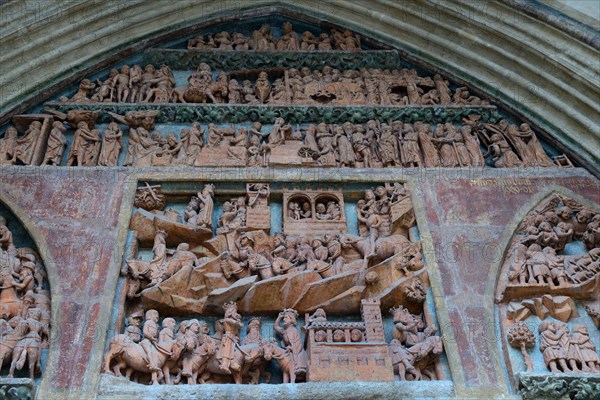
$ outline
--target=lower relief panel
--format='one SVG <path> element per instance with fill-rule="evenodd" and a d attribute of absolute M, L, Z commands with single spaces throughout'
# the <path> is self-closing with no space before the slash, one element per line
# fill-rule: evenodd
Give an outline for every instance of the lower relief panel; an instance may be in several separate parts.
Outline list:
<path fill-rule="evenodd" d="M 128 394 L 133 383 L 175 385 L 189 395 L 199 390 L 208 396 L 212 384 L 299 384 L 300 397 L 317 395 L 311 382 L 357 382 L 337 389 L 338 396 L 360 397 L 362 382 L 382 382 L 382 386 L 372 386 L 373 393 L 411 394 L 410 384 L 424 395 L 452 395 L 445 358 L 430 296 L 429 283 L 409 191 L 401 184 L 325 186 L 278 183 L 197 183 L 153 182 L 139 185 L 130 224 L 130 234 L 115 306 L 114 335 L 108 340 L 100 395 Z M 228 385 L 227 393 L 234 395 L 234 385 Z M 151 390 L 148 386 L 135 385 L 140 390 Z"/>

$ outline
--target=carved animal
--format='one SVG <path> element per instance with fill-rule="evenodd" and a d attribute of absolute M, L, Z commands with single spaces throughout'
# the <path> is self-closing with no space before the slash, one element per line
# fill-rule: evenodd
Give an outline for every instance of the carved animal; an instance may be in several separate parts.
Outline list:
<path fill-rule="evenodd" d="M 408 239 L 401 235 L 394 235 L 377 239 L 375 243 L 375 256 L 371 261 L 375 263 L 383 261 L 397 254 L 403 253 L 407 248 L 414 244 Z M 347 234 L 340 235 L 340 242 L 344 248 L 351 247 L 358 251 L 361 256 L 364 257 L 369 248 L 369 239 Z"/>
<path fill-rule="evenodd" d="M 414 358 L 412 363 L 417 371 L 417 376 L 414 380 L 422 380 L 422 375 L 426 376 L 428 380 L 436 380 L 437 378 L 435 371 L 430 370 L 431 364 L 435 363 L 435 362 L 443 350 L 443 346 L 441 337 L 435 336 L 430 336 L 424 341 L 415 345 L 410 347 L 408 351 Z"/>
<path fill-rule="evenodd" d="M 112 373 L 118 377 L 122 376 L 121 369 L 126 367 L 126 377 L 130 378 L 133 372 L 138 372 L 147 373 L 152 375 L 152 383 L 157 385 L 162 378 L 171 379 L 164 376 L 162 369 L 170 357 L 179 358 L 185 345 L 176 341 L 165 343 L 158 343 L 166 352 L 160 351 L 153 346 L 151 348 L 152 350 L 148 357 L 154 359 L 155 363 L 162 371 L 151 371 L 145 358 L 145 352 L 141 345 L 134 342 L 126 334 L 120 334 L 113 338 L 109 345 L 109 350 L 104 360 L 104 372 L 110 374 L 111 370 L 110 366 L 112 361 L 116 359 L 117 363 L 112 367 Z"/>
<path fill-rule="evenodd" d="M 296 379 L 296 373 L 293 359 L 293 355 L 290 348 L 284 349 L 276 345 L 275 341 L 267 341 L 264 346 L 264 356 L 265 360 L 269 361 L 272 359 L 276 361 L 283 373 L 283 383 L 295 383 Z"/>
<path fill-rule="evenodd" d="M 182 366 L 181 375 L 187 378 L 187 384 L 196 384 L 199 374 L 203 373 L 208 360 L 216 354 L 216 341 L 209 339 L 204 341 L 200 346 L 198 346 L 189 354 L 184 355 L 182 362 Z"/>
<path fill-rule="evenodd" d="M 260 358 L 263 352 L 262 346 L 256 346 L 256 343 L 243 346 L 236 346 L 233 355 L 233 361 L 229 368 L 235 383 L 239 384 L 243 383 L 243 376 L 248 373 L 248 371 L 253 363 L 259 358 Z M 224 373 L 220 368 L 220 363 L 216 356 L 216 355 L 207 360 L 205 372 L 201 375 L 200 383 L 206 382 L 212 374 L 223 375 Z"/>

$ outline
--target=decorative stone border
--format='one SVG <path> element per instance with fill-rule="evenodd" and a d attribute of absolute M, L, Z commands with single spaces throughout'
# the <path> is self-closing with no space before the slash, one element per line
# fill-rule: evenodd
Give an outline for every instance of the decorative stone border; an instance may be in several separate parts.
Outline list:
<path fill-rule="evenodd" d="M 342 70 L 366 68 L 397 69 L 411 66 L 402 59 L 397 51 L 393 50 L 339 51 L 307 51 L 303 52 L 259 51 L 250 51 L 188 50 L 154 48 L 144 51 L 142 64 L 151 63 L 157 67 L 164 63 L 175 70 L 195 70 L 200 63 L 206 63 L 213 69 L 220 69 L 228 71 L 255 69 L 290 68 L 298 69 L 305 67 L 312 69 L 319 69 L 325 65 Z"/>
<path fill-rule="evenodd" d="M 329 123 L 340 123 L 348 121 L 355 123 L 364 123 L 371 119 L 386 121 L 399 120 L 409 123 L 420 121 L 427 123 L 438 123 L 453 122 L 460 123 L 462 119 L 472 114 L 481 115 L 481 122 L 496 123 L 502 118 L 495 106 L 450 106 L 446 107 L 438 106 L 405 106 L 401 107 L 381 106 L 279 105 L 211 104 L 151 104 L 129 103 L 91 103 L 47 102 L 45 106 L 65 113 L 71 110 L 96 110 L 101 111 L 98 122 L 110 122 L 111 118 L 107 111 L 123 115 L 128 111 L 139 110 L 161 110 L 156 120 L 158 123 L 173 122 L 179 123 L 186 122 L 202 121 L 235 123 L 256 121 L 269 124 L 273 123 L 276 118 L 281 117 L 288 123 L 320 122 Z"/>
<path fill-rule="evenodd" d="M 0 400 L 32 400 L 34 397 L 34 387 L 33 380 L 26 378 L 0 378 Z"/>
<path fill-rule="evenodd" d="M 565 399 L 590 400 L 600 398 L 600 375 L 589 373 L 569 373 L 559 374 L 521 373 L 519 376 L 519 386 L 518 391 L 524 400 L 535 399 Z"/>

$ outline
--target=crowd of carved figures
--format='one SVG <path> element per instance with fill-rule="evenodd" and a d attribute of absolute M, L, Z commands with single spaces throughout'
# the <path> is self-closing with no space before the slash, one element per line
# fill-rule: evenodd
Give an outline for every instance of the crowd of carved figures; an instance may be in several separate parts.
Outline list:
<path fill-rule="evenodd" d="M 82 80 L 77 91 L 71 98 L 61 96 L 60 101 L 77 103 L 94 102 L 137 103 L 195 103 L 262 104 L 277 105 L 294 104 L 371 105 L 400 106 L 411 105 L 474 106 L 489 105 L 488 101 L 471 94 L 467 87 L 452 89 L 448 81 L 439 75 L 422 77 L 413 69 L 390 70 L 375 68 L 363 68 L 359 70 L 341 70 L 326 65 L 319 70 L 312 70 L 307 67 L 282 69 L 278 72 L 268 71 L 243 71 L 238 73 L 214 72 L 208 64 L 202 62 L 188 78 L 187 86 L 177 87 L 173 71 L 166 64 L 156 68 L 150 63 L 143 68 L 139 65 L 127 66 L 111 70 L 106 80 L 93 82 L 88 79 Z"/>
<path fill-rule="evenodd" d="M 488 154 L 495 167 L 548 167 L 557 166 L 547 154 L 528 124 L 515 125 L 502 120 L 497 124 L 482 124 L 473 119 L 465 119 L 463 126 L 450 123 L 433 125 L 417 121 L 411 124 L 398 121 L 385 122 L 371 120 L 364 124 L 343 123 L 339 124 L 309 124 L 305 127 L 293 126 L 279 117 L 267 129 L 259 122 L 252 123 L 250 127 L 220 126 L 210 123 L 204 128 L 198 121 L 176 134 L 172 131 L 166 135 L 154 129 L 156 111 L 133 111 L 124 116 L 112 114 L 114 120 L 102 132 L 95 128 L 95 116 L 80 111 L 71 113 L 69 123 L 74 129 L 73 140 L 66 158 L 66 166 L 118 166 L 121 153 L 126 152 L 122 165 L 131 167 L 229 165 L 244 166 L 293 165 L 333 167 L 362 167 L 366 168 L 389 167 L 484 167 Z M 0 164 L 32 164 L 34 148 L 41 135 L 41 122 L 35 120 L 20 138 L 15 127 L 9 127 L 0 142 Z M 67 147 L 66 128 L 62 121 L 53 121 L 41 164 L 60 165 Z M 123 132 L 117 122 L 129 126 L 127 147 L 123 145 Z M 488 147 L 484 155 L 481 148 Z"/>
<path fill-rule="evenodd" d="M 28 370 L 28 376 L 32 379 L 41 373 L 41 362 L 42 350 L 48 348 L 48 341 L 50 333 L 50 304 L 49 291 L 44 289 L 45 271 L 37 254 L 34 250 L 24 247 L 17 247 L 13 241 L 13 236 L 4 217 L 0 215 L 0 368 L 7 367 L 7 377 L 12 378 L 17 370 Z"/>
<path fill-rule="evenodd" d="M 223 318 L 214 321 L 212 329 L 209 323 L 200 319 L 186 319 L 178 323 L 168 316 L 160 321 L 159 313 L 153 309 L 144 311 L 140 307 L 129 312 L 124 333 L 112 337 L 104 361 L 103 372 L 119 376 L 125 376 L 138 382 L 156 384 L 269 383 L 272 375 L 266 369 L 271 361 L 277 364 L 283 376 L 283 383 L 294 383 L 326 379 L 327 373 L 313 366 L 313 357 L 323 351 L 339 356 L 349 347 L 362 353 L 357 359 L 371 367 L 352 379 L 372 379 L 371 373 L 377 374 L 377 368 L 390 373 L 389 378 L 400 380 L 439 380 L 435 365 L 443 349 L 441 337 L 435 335 L 438 328 L 425 322 L 422 314 L 413 314 L 401 306 L 391 309 L 394 325 L 393 339 L 387 344 L 368 329 L 383 332 L 379 301 L 365 301 L 365 307 L 372 306 L 366 313 L 363 309 L 363 322 L 337 322 L 328 320 L 325 310 L 319 308 L 312 314 L 306 314 L 304 325 L 300 325 L 299 313 L 293 309 L 284 309 L 276 316 L 272 331 L 264 338 L 260 317 L 242 318 L 234 302 L 224 303 Z M 375 363 L 375 358 L 369 356 L 369 350 L 383 350 L 384 363 Z"/>
<path fill-rule="evenodd" d="M 392 207 L 400 207 L 402 215 L 411 214 L 403 203 L 410 203 L 409 194 L 402 184 L 380 186 L 366 191 L 363 199 L 357 202 L 356 207 L 359 229 L 359 237 L 345 233 L 345 220 L 341 222 L 343 226 L 329 224 L 341 221 L 343 205 L 333 197 L 323 198 L 312 204 L 309 200 L 295 201 L 293 195 L 284 216 L 284 222 L 301 223 L 301 230 L 310 230 L 313 234 L 299 236 L 293 231 L 285 231 L 265 239 L 264 234 L 254 229 L 268 229 L 270 224 L 267 200 L 270 193 L 268 184 L 255 183 L 249 184 L 247 196 L 235 197 L 222 203 L 222 214 L 217 218 L 216 233 L 228 237 L 228 249 L 221 256 L 220 269 L 227 280 L 239 280 L 255 274 L 260 279 L 306 271 L 317 271 L 324 279 L 354 268 L 365 268 L 395 255 L 401 255 L 404 261 L 397 267 L 406 274 L 421 270 L 424 266 L 419 243 L 410 243 L 405 237 L 394 233 Z M 153 231 L 152 259 L 148 262 L 136 259 L 130 260 L 125 274 L 129 277 L 129 296 L 134 297 L 142 290 L 156 286 L 175 274 L 186 265 L 196 265 L 201 262 L 190 250 L 190 244 L 183 242 L 178 244 L 174 250 L 167 249 L 166 242 L 169 228 L 157 228 Z M 142 199 L 163 197 L 156 186 L 146 186 L 138 189 L 137 204 L 152 211 L 153 218 L 165 218 L 167 225 L 184 233 L 203 231 L 212 238 L 215 186 L 209 183 L 190 200 L 182 214 L 172 210 L 161 211 L 152 199 L 150 208 Z M 358 254 L 358 263 L 343 255 L 349 251 Z M 153 219 L 143 223 L 154 224 Z M 401 231 L 406 235 L 407 229 Z M 164 205 L 164 197 L 160 204 Z"/>
<path fill-rule="evenodd" d="M 592 304 L 584 304 L 593 323 L 586 324 L 582 315 L 578 312 L 576 301 L 597 302 L 600 277 L 600 213 L 571 199 L 561 195 L 553 195 L 527 215 L 521 224 L 511 246 L 510 256 L 505 262 L 506 279 L 498 300 L 509 301 L 506 314 L 508 329 L 507 339 L 512 346 L 521 350 L 527 371 L 535 371 L 528 350 L 536 346 L 535 330 L 538 335 L 538 347 L 548 371 L 555 373 L 600 373 L 600 357 L 588 329 L 597 325 Z M 532 313 L 542 321 L 536 329 L 525 321 Z M 579 319 L 570 324 L 573 319 Z"/>
<path fill-rule="evenodd" d="M 519 240 L 513 250 L 513 254 L 508 276 L 510 285 L 544 285 L 550 287 L 563 287 L 571 285 L 580 285 L 595 279 L 600 275 L 600 214 L 582 206 L 575 205 L 576 210 L 566 204 L 528 215 L 521 228 Z M 587 251 L 583 254 L 568 256 L 560 255 L 566 245 L 574 240 L 583 242 Z"/>
<path fill-rule="evenodd" d="M 151 248 L 152 255 L 143 259 L 132 254 L 122 272 L 126 279 L 128 325 L 124 333 L 112 338 L 103 371 L 119 375 L 125 370 L 126 376 L 141 382 L 164 383 L 256 383 L 270 380 L 265 368 L 272 359 L 278 364 L 285 382 L 373 379 L 378 380 L 440 380 L 438 361 L 442 348 L 441 338 L 435 335 L 437 330 L 425 315 L 426 275 L 419 242 L 409 240 L 409 230 L 416 225 L 409 194 L 402 184 L 387 184 L 366 190 L 356 204 L 359 236 L 347 233 L 343 193 L 335 189 L 283 188 L 282 233 L 269 235 L 271 186 L 265 183 L 247 183 L 246 194 L 220 200 L 221 210 L 215 219 L 217 187 L 206 183 L 181 211 L 163 208 L 166 202 L 160 185 L 146 184 L 138 189 L 135 204 L 143 208 L 135 213 L 129 228 L 136 231 L 139 243 Z M 328 320 L 324 307 L 302 304 L 302 297 L 310 298 L 307 284 L 311 284 L 327 305 L 332 297 L 342 302 L 341 315 L 362 312 L 363 322 L 340 322 Z M 210 315 L 224 313 L 223 318 L 214 322 L 214 335 L 207 323 L 196 319 L 181 321 L 177 330 L 174 318 L 164 318 L 160 327 L 158 309 L 168 314 L 171 290 L 189 305 L 177 307 L 177 314 Z M 405 299 L 402 304 L 395 303 L 391 313 L 395 328 L 393 339 L 388 345 L 384 336 L 381 301 L 368 297 L 388 290 Z M 272 303 L 271 308 L 258 310 L 258 314 L 275 317 L 273 332 L 263 339 L 260 318 L 250 318 L 245 326 L 241 313 L 248 316 L 257 315 L 256 302 L 243 300 L 244 293 L 253 295 L 256 301 Z M 343 299 L 334 291 L 348 284 L 348 293 L 357 291 L 352 276 L 373 287 L 371 294 Z M 272 294 L 278 283 L 300 278 L 285 298 L 275 299 Z M 331 371 L 345 370 L 325 366 L 352 357 L 352 373 L 337 375 Z M 204 278 L 205 289 L 188 294 L 188 284 Z M 389 290 L 377 281 L 388 281 L 394 275 L 402 284 Z M 305 325 L 300 327 L 299 313 L 305 313 Z M 336 283 L 335 277 L 342 274 L 346 283 Z M 272 333 L 281 338 L 281 342 L 271 339 Z M 144 320 L 141 308 L 148 309 Z M 285 307 L 286 301 L 298 307 Z"/>
<path fill-rule="evenodd" d="M 325 33 L 315 34 L 307 30 L 301 34 L 294 31 L 291 22 L 284 22 L 281 27 L 282 34 L 275 38 L 268 24 L 263 24 L 259 29 L 252 32 L 251 37 L 238 32 L 229 33 L 225 31 L 215 34 L 199 35 L 188 41 L 187 45 L 189 49 L 207 50 L 242 51 L 252 50 L 257 51 L 329 51 L 333 50 L 352 51 L 361 51 L 361 37 L 348 30 L 342 31 L 332 29 L 330 34 Z"/>

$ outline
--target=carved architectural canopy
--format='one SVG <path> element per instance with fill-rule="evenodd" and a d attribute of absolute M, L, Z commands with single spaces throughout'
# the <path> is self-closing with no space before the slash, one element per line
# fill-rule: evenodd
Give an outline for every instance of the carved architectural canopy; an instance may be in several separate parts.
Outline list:
<path fill-rule="evenodd" d="M 42 54 L 17 61 L 16 50 L 7 48 L 0 67 L 19 88 L 0 99 L 0 398 L 118 398 L 409 398 L 600 397 L 600 302 L 600 191 L 595 143 L 592 73 L 586 65 L 600 46 L 585 24 L 574 28 L 567 16 L 514 1 L 490 3 L 513 17 L 484 18 L 481 10 L 471 3 L 418 1 L 415 6 L 384 0 L 286 3 L 261 0 L 242 2 L 184 1 L 105 4 L 75 0 L 67 6 L 50 1 L 40 24 L 54 22 L 54 8 L 61 9 L 72 27 L 59 22 L 43 40 L 24 22 L 31 44 L 14 37 L 20 28 L 6 19 L 0 45 L 12 38 L 24 54 Z M 568 43 L 561 59 L 552 64 L 549 49 Z M 57 62 L 53 55 L 64 50 L 60 67 L 43 66 Z M 67 49 L 79 42 L 78 62 Z M 15 9 L 17 1 L 0 5 L 2 12 Z M 73 40 L 71 30 L 81 25 L 80 39 Z M 97 40 L 93 45 L 87 31 L 94 29 Z M 532 97 L 512 94 L 525 88 Z M 487 43 L 498 35 L 502 43 Z"/>

